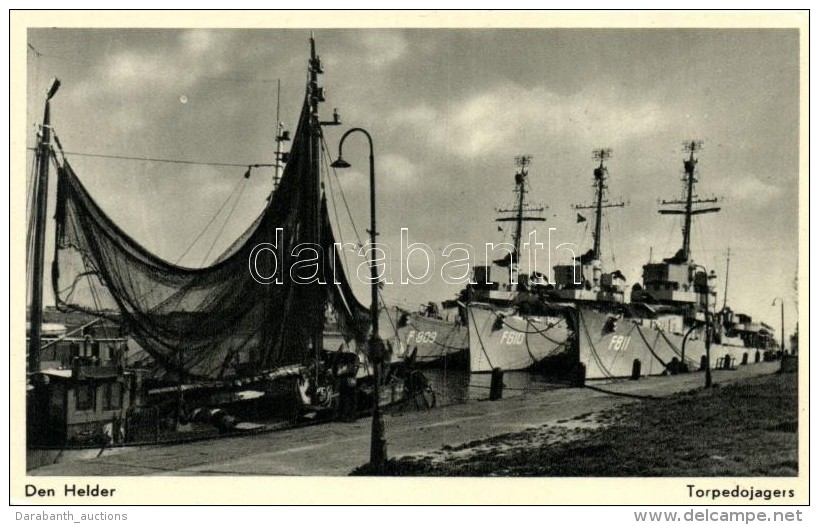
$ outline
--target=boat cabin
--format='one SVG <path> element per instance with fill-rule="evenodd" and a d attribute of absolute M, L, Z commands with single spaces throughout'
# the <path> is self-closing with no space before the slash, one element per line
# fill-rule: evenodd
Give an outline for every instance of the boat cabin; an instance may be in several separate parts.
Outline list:
<path fill-rule="evenodd" d="M 625 277 L 618 271 L 603 274 L 600 260 L 582 261 L 579 257 L 574 264 L 558 265 L 554 266 L 554 276 L 555 280 L 553 296 L 561 300 L 595 302 L 617 303 L 624 304 Z"/>
<path fill-rule="evenodd" d="M 72 369 L 44 369 L 32 376 L 31 397 L 28 408 L 28 415 L 34 422 L 28 427 L 32 433 L 30 442 L 40 445 L 86 445 L 125 442 L 125 414 L 130 407 L 135 383 L 132 373 L 122 371 L 116 367 L 95 365 L 88 358 L 77 358 Z"/>
<path fill-rule="evenodd" d="M 713 271 L 709 274 L 704 273 L 699 266 L 686 262 L 679 262 L 667 260 L 661 263 L 650 263 L 643 266 L 643 286 L 635 285 L 632 290 L 631 302 L 656 303 L 683 307 L 687 307 L 689 317 L 704 321 L 706 311 L 715 312 L 716 306 L 716 292 L 709 281 L 716 278 Z"/>
<path fill-rule="evenodd" d="M 42 342 L 39 371 L 29 372 L 29 384 L 27 400 L 27 415 L 29 422 L 30 442 L 39 445 L 79 445 L 101 444 L 125 441 L 124 415 L 132 404 L 136 386 L 133 373 L 122 370 L 123 361 L 128 349 L 127 340 L 119 335 L 118 327 L 101 325 L 84 329 L 80 337 L 66 337 L 67 329 L 61 334 L 49 332 Z"/>

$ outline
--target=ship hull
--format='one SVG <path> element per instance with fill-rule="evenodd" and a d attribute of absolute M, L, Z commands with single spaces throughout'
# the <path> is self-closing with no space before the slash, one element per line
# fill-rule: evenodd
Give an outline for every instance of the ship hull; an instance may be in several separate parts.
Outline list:
<path fill-rule="evenodd" d="M 683 327 L 678 331 L 672 331 L 660 321 L 646 318 L 629 318 L 613 312 L 580 305 L 576 310 L 577 339 L 579 360 L 585 367 L 587 379 L 603 379 L 621 377 L 631 377 L 635 371 L 635 360 L 639 360 L 639 376 L 658 375 L 678 370 L 695 371 L 700 369 L 707 354 L 704 327 Z M 710 365 L 711 369 L 730 368 L 759 361 L 762 357 L 762 350 L 753 348 L 712 343 L 710 349 Z"/>
<path fill-rule="evenodd" d="M 414 363 L 419 366 L 426 367 L 434 367 L 443 366 L 459 368 L 465 368 L 468 364 L 469 339 L 467 328 L 459 321 L 450 321 L 394 309 L 395 315 L 390 315 L 389 323 L 384 330 L 393 331 L 392 337 L 397 339 L 404 355 L 408 358 L 415 353 Z"/>
<path fill-rule="evenodd" d="M 564 318 L 557 316 L 520 315 L 481 304 L 469 304 L 467 309 L 469 336 L 469 354 L 470 372 L 475 373 L 490 372 L 496 368 L 506 371 L 528 369 L 542 365 L 550 358 L 566 353 L 571 333 Z"/>

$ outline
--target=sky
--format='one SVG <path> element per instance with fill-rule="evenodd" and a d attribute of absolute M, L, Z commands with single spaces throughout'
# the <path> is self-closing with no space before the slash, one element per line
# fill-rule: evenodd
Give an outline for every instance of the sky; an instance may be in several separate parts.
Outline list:
<path fill-rule="evenodd" d="M 372 133 L 375 151 L 380 242 L 391 247 L 391 283 L 383 290 L 387 302 L 411 306 L 455 297 L 461 287 L 434 277 L 425 285 L 399 285 L 400 229 L 408 228 L 410 242 L 428 243 L 440 269 L 447 244 L 464 242 L 476 247 L 475 264 L 484 264 L 484 243 L 508 241 L 510 231 L 498 232 L 495 209 L 513 202 L 515 155 L 531 154 L 529 200 L 546 205 L 547 222 L 534 225 L 544 243 L 551 227 L 552 245 L 567 242 L 590 248 L 589 223 L 576 224 L 573 205 L 592 202 L 592 150 L 606 146 L 614 152 L 608 163 L 610 195 L 629 204 L 607 212 L 603 230 L 604 267 L 623 271 L 630 285 L 640 281 L 642 264 L 672 256 L 683 242 L 679 219 L 658 214 L 658 200 L 682 197 L 683 141 L 700 138 L 698 196 L 720 198 L 721 212 L 697 217 L 692 232 L 693 259 L 718 273 L 718 305 L 722 305 L 727 249 L 731 249 L 728 305 L 779 328 L 779 296 L 784 298 L 787 333 L 795 327 L 799 181 L 799 33 L 794 29 L 546 29 L 323 29 L 314 31 L 325 72 L 319 79 L 326 90 L 323 121 L 338 107 L 344 125 L 324 129 L 332 158 L 343 131 L 360 126 Z M 39 29 L 28 31 L 26 138 L 32 147 L 49 79 L 58 76 L 62 85 L 52 104 L 52 122 L 63 146 L 69 152 L 238 164 L 272 163 L 275 152 L 277 80 L 281 81 L 279 118 L 292 131 L 304 96 L 310 29 Z M 72 166 L 104 211 L 140 244 L 169 261 L 192 267 L 207 265 L 259 216 L 272 185 L 273 170 L 260 167 L 244 180 L 245 168 L 96 158 L 68 154 Z M 345 143 L 344 156 L 354 167 L 325 178 L 337 239 L 355 241 L 342 193 L 362 239 L 370 218 L 366 140 L 352 135 Z M 548 249 L 538 259 L 538 271 L 548 268 Z M 354 285 L 360 300 L 367 302 L 366 286 Z M 554 249 L 551 264 L 567 261 Z M 416 273 L 424 262 L 415 258 L 409 264 Z"/>

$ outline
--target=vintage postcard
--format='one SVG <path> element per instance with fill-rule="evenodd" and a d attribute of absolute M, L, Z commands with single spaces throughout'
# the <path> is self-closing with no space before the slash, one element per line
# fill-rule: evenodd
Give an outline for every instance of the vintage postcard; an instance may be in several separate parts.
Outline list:
<path fill-rule="evenodd" d="M 798 505 L 808 502 L 808 111 L 808 12 L 77 12 L 11 12 L 11 502 L 40 505 L 124 504 L 395 503 Z"/>

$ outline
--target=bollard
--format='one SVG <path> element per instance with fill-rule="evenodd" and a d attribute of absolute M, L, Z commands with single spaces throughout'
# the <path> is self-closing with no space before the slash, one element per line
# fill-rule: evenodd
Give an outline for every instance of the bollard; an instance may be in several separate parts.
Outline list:
<path fill-rule="evenodd" d="M 755 354 L 755 358 L 754 362 L 756 363 L 759 363 L 761 358 L 761 354 L 759 350 L 757 350 Z"/>
<path fill-rule="evenodd" d="M 743 365 L 747 365 L 748 363 L 749 357 L 747 352 L 743 353 L 741 364 Z"/>
<path fill-rule="evenodd" d="M 341 380 L 339 400 L 339 420 L 346 422 L 355 422 L 357 414 L 357 383 L 355 377 L 348 377 Z"/>
<path fill-rule="evenodd" d="M 503 371 L 499 368 L 494 368 L 491 373 L 491 379 L 489 399 L 494 401 L 502 398 L 503 386 Z"/>
<path fill-rule="evenodd" d="M 702 357 L 701 355 L 700 366 L 700 370 L 705 370 L 708 366 L 707 358 L 704 354 Z"/>
<path fill-rule="evenodd" d="M 640 360 L 635 358 L 633 361 L 632 371 L 631 376 L 631 380 L 639 380 L 640 376 L 641 368 L 641 364 Z"/>
<path fill-rule="evenodd" d="M 581 388 L 585 387 L 586 373 L 586 367 L 584 363 L 579 363 L 575 370 L 575 375 L 573 379 L 573 386 Z"/>

